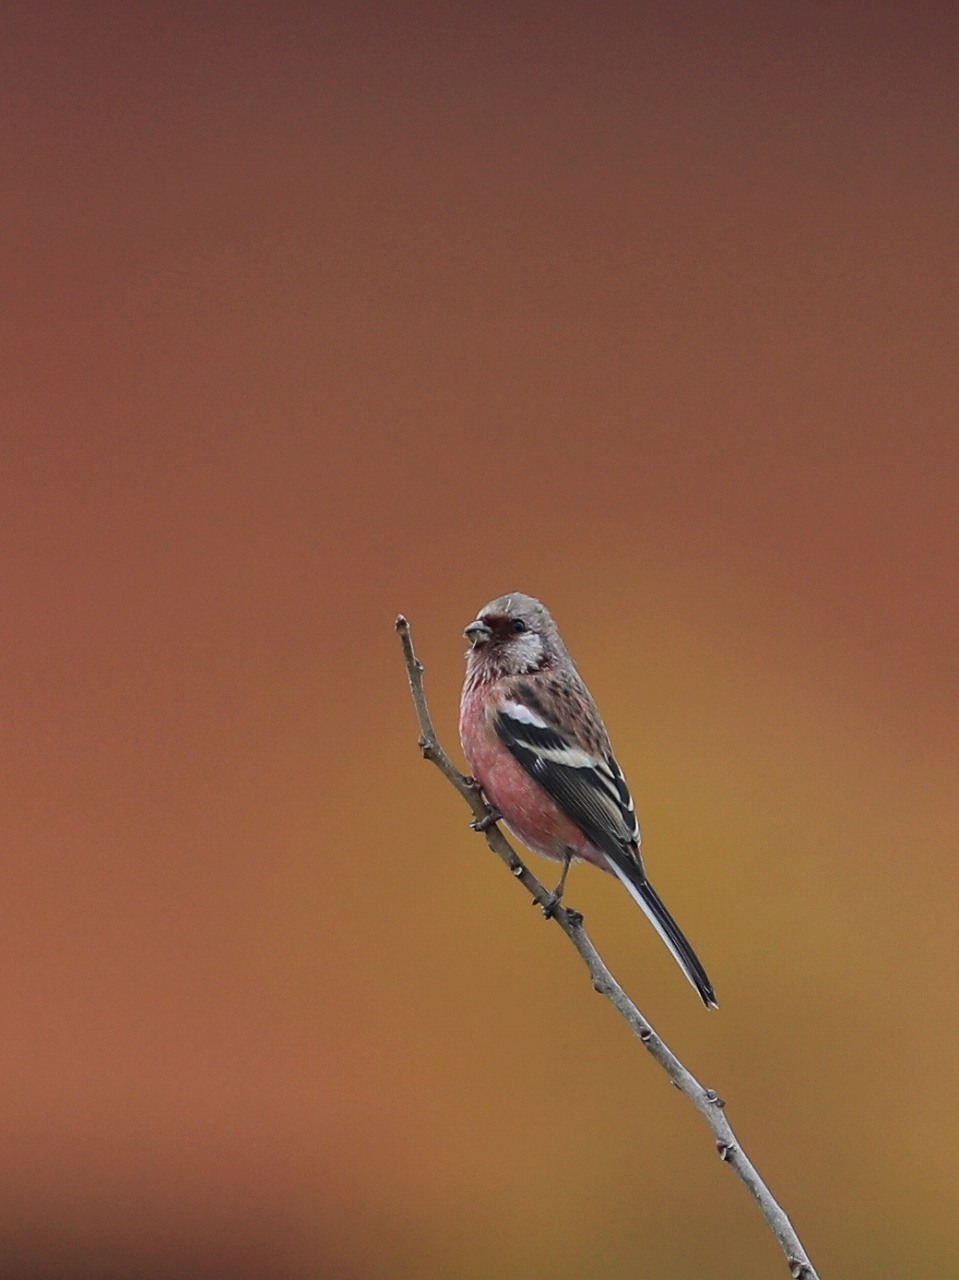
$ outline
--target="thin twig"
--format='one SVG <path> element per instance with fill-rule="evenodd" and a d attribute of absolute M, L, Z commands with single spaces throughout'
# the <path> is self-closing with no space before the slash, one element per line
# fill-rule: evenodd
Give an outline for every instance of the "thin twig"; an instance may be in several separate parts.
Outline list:
<path fill-rule="evenodd" d="M 582 915 L 559 904 L 551 916 L 573 944 L 589 970 L 594 989 L 608 999 L 677 1088 L 691 1101 L 705 1120 L 713 1136 L 719 1156 L 733 1169 L 758 1204 L 766 1221 L 785 1254 L 793 1280 L 820 1280 L 792 1225 L 739 1143 L 724 1113 L 725 1103 L 714 1090 L 704 1088 L 665 1044 L 607 968 L 582 927 Z M 550 893 L 526 867 L 496 825 L 497 814 L 487 806 L 478 783 L 460 773 L 438 741 L 427 706 L 423 686 L 423 667 L 415 655 L 408 622 L 401 614 L 394 623 L 402 645 L 411 693 L 420 730 L 419 745 L 425 759 L 433 762 L 470 807 L 474 815 L 473 827 L 484 834 L 487 844 L 542 908 L 549 903 Z"/>

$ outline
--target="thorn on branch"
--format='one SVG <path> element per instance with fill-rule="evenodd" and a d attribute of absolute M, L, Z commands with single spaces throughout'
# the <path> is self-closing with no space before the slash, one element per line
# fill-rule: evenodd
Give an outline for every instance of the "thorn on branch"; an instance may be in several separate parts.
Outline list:
<path fill-rule="evenodd" d="M 717 1141 L 716 1146 L 721 1159 L 726 1162 L 729 1162 L 736 1150 L 735 1144 L 722 1141 Z"/>

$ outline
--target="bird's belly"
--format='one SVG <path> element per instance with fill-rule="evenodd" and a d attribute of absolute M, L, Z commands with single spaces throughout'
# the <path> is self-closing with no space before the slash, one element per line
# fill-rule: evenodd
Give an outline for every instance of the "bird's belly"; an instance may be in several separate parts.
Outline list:
<path fill-rule="evenodd" d="M 562 860 L 571 855 L 604 865 L 595 849 L 579 827 L 568 818 L 546 792 L 498 742 L 487 747 L 483 746 L 467 753 L 470 766 L 487 799 L 502 815 L 504 822 L 513 834 L 532 850 L 549 858 Z"/>

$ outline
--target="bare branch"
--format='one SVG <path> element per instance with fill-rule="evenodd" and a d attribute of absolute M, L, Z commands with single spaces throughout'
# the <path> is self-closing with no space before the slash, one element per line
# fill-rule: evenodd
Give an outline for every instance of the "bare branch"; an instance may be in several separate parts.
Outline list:
<path fill-rule="evenodd" d="M 790 1221 L 743 1150 L 725 1116 L 725 1101 L 713 1090 L 704 1088 L 665 1044 L 609 971 L 582 927 L 582 915 L 559 904 L 552 912 L 552 918 L 568 937 L 588 968 L 594 989 L 607 998 L 677 1088 L 691 1101 L 706 1121 L 721 1159 L 733 1169 L 758 1204 L 767 1224 L 783 1250 L 793 1280 L 820 1280 Z M 401 614 L 395 624 L 403 650 L 409 682 L 420 731 L 419 745 L 425 758 L 434 763 L 465 800 L 474 814 L 473 828 L 483 833 L 488 845 L 542 908 L 549 904 L 550 893 L 528 869 L 496 825 L 499 816 L 486 805 L 477 782 L 462 775 L 441 746 L 432 723 L 423 688 L 423 667 L 415 655 L 408 622 Z"/>

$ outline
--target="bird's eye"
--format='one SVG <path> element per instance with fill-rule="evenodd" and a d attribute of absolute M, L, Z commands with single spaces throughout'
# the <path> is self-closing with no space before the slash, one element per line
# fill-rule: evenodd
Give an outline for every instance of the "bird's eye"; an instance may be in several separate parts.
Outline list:
<path fill-rule="evenodd" d="M 525 621 L 519 617 L 511 621 L 510 627 L 511 631 L 517 634 L 525 632 L 527 629 L 527 625 Z"/>

